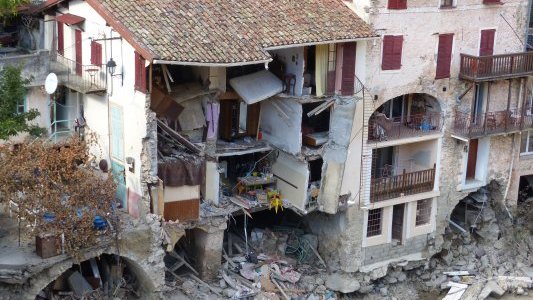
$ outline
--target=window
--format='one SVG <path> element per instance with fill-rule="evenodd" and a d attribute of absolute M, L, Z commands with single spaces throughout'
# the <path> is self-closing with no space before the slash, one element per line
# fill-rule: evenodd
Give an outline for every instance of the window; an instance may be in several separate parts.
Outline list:
<path fill-rule="evenodd" d="M 25 95 L 24 99 L 18 102 L 16 110 L 17 114 L 21 114 L 27 112 L 27 99 Z"/>
<path fill-rule="evenodd" d="M 100 43 L 93 41 L 91 43 L 91 64 L 96 65 L 102 65 L 102 46 Z"/>
<path fill-rule="evenodd" d="M 449 78 L 450 76 L 451 61 L 452 57 L 453 39 L 453 34 L 439 34 L 439 40 L 437 58 L 436 75 L 436 79 Z"/>
<path fill-rule="evenodd" d="M 428 224 L 430 223 L 431 212 L 432 208 L 432 199 L 423 199 L 425 200 L 421 200 L 417 201 L 416 208 L 416 216 L 415 225 L 418 226 Z"/>
<path fill-rule="evenodd" d="M 441 0 L 441 4 L 440 7 L 443 8 L 454 8 L 455 6 L 454 0 Z"/>
<path fill-rule="evenodd" d="M 146 90 L 146 75 L 145 60 L 139 53 L 135 52 L 135 89 L 145 93 Z"/>
<path fill-rule="evenodd" d="M 382 70 L 396 70 L 401 68 L 401 61 L 403 41 L 403 36 L 398 36 L 386 35 L 383 39 L 383 45 L 382 66 Z"/>
<path fill-rule="evenodd" d="M 368 214 L 367 231 L 367 237 L 369 237 L 381 235 L 382 231 L 382 218 L 383 208 L 377 208 L 379 209 L 375 209 L 369 210 Z"/>
<path fill-rule="evenodd" d="M 388 9 L 407 9 L 407 0 L 388 0 Z"/>
<path fill-rule="evenodd" d="M 502 2 L 499 0 L 483 0 L 483 4 L 498 4 Z"/>
<path fill-rule="evenodd" d="M 64 28 L 63 23 L 59 22 L 57 22 L 57 50 L 60 55 L 64 55 Z"/>
<path fill-rule="evenodd" d="M 521 153 L 524 154 L 529 155 L 533 154 L 533 131 L 523 131 L 521 135 Z"/>

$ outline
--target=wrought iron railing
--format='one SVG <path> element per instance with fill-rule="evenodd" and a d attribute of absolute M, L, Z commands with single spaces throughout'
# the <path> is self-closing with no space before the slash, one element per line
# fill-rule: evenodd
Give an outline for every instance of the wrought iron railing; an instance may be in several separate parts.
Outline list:
<path fill-rule="evenodd" d="M 384 176 L 371 179 L 370 194 L 370 200 L 372 203 L 414 194 L 432 191 L 434 187 L 436 168 L 434 164 L 434 167 L 430 169 L 406 173 L 405 168 L 401 174 L 392 176 Z"/>
<path fill-rule="evenodd" d="M 476 56 L 464 54 L 461 54 L 460 72 L 459 74 L 460 78 L 469 80 L 478 81 L 498 79 L 503 79 L 531 75 L 533 74 L 533 52 L 525 52 L 521 53 L 517 53 L 486 56 Z"/>
<path fill-rule="evenodd" d="M 374 113 L 369 120 L 369 128 L 368 141 L 380 141 L 401 139 L 437 133 L 441 131 L 443 124 L 443 118 L 441 113 L 437 112 L 428 113 L 391 118 L 387 118 L 384 114 Z"/>
<path fill-rule="evenodd" d="M 106 70 L 105 65 L 83 65 L 73 60 L 67 58 L 57 52 L 51 55 L 51 70 L 57 74 L 60 83 L 72 89 L 82 93 L 92 93 L 104 91 L 106 90 Z"/>
<path fill-rule="evenodd" d="M 509 109 L 511 110 L 495 111 L 478 114 L 464 113 L 456 111 L 453 124 L 453 132 L 458 135 L 468 138 L 472 138 L 495 134 L 510 133 L 533 128 L 533 116 L 529 110 L 522 112 L 516 109 Z"/>

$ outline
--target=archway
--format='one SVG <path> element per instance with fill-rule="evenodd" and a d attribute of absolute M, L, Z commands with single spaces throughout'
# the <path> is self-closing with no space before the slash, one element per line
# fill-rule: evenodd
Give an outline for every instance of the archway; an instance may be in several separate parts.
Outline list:
<path fill-rule="evenodd" d="M 143 269 L 134 261 L 128 258 L 113 254 L 102 254 L 78 263 L 71 264 L 70 267 L 62 268 L 63 272 L 53 280 L 37 294 L 36 299 L 89 299 L 112 299 L 116 298 L 127 299 L 130 297 L 141 298 L 151 292 L 154 288 L 147 275 Z"/>
<path fill-rule="evenodd" d="M 414 93 L 412 94 L 406 94 L 390 99 L 377 108 L 374 113 L 370 116 L 369 123 L 369 141 L 380 141 L 414 137 L 426 134 L 440 132 L 443 125 L 442 110 L 439 101 L 432 96 L 422 93 Z"/>

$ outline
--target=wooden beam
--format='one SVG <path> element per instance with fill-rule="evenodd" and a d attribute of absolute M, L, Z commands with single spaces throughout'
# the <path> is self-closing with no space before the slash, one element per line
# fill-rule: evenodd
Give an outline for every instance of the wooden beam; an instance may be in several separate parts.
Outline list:
<path fill-rule="evenodd" d="M 197 154 L 201 154 L 202 150 L 187 139 L 177 132 L 175 131 L 163 122 L 161 120 L 157 119 L 158 126 L 165 132 L 171 136 L 171 137 L 176 139 L 176 141 L 183 145 L 193 152 Z"/>

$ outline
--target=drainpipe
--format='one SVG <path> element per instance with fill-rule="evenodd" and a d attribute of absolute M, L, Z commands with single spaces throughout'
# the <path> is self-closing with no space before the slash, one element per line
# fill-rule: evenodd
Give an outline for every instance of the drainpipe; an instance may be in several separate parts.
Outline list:
<path fill-rule="evenodd" d="M 515 134 L 513 134 L 512 147 L 511 154 L 512 158 L 511 163 L 509 168 L 509 172 L 508 179 L 505 191 L 503 200 L 503 204 L 512 222 L 514 220 L 508 208 L 506 203 L 508 192 L 510 188 L 511 179 L 512 173 L 514 166 L 515 156 Z M 530 4 L 531 2 L 531 0 L 530 0 Z"/>
<path fill-rule="evenodd" d="M 525 28 L 525 36 L 524 51 L 527 51 L 528 43 L 529 26 L 531 18 L 531 10 L 532 2 L 533 0 L 528 0 L 527 11 L 527 22 Z"/>

